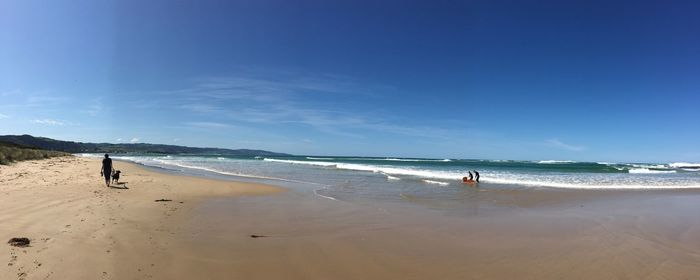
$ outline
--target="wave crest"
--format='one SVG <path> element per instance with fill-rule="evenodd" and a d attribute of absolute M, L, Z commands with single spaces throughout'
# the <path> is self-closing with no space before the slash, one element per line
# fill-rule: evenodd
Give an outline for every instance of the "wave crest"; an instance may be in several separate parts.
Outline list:
<path fill-rule="evenodd" d="M 575 161 L 565 160 L 542 160 L 537 162 L 537 163 L 544 164 L 563 164 L 572 163 L 576 163 Z"/>
<path fill-rule="evenodd" d="M 655 170 L 647 168 L 634 168 L 636 169 L 632 169 L 628 170 L 629 173 L 634 174 L 659 174 L 676 173 L 676 171 L 674 170 Z"/>

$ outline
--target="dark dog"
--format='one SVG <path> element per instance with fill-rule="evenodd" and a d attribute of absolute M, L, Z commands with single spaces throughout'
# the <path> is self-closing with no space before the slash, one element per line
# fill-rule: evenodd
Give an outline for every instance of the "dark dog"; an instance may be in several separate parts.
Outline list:
<path fill-rule="evenodd" d="M 113 172 L 112 177 L 112 183 L 115 183 L 115 181 L 118 185 L 121 171 L 117 170 Z"/>

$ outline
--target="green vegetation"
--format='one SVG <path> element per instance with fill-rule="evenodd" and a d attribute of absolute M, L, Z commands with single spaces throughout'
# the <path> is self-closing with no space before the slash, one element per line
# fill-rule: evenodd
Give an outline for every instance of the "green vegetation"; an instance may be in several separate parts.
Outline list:
<path fill-rule="evenodd" d="M 66 156 L 70 156 L 71 154 L 63 152 L 37 149 L 6 142 L 0 142 L 0 164 L 6 165 L 7 164 L 18 161 L 38 159 L 43 159 L 53 157 Z"/>
<path fill-rule="evenodd" d="M 200 154 L 219 155 L 242 156 L 286 156 L 287 154 L 273 152 L 261 150 L 239 149 L 207 148 L 191 147 L 172 145 L 153 144 L 141 143 L 118 144 L 104 143 L 86 143 L 58 140 L 42 137 L 36 137 L 29 135 L 5 135 L 0 137 L 0 142 L 13 143 L 23 147 L 36 148 L 47 150 L 60 151 L 70 153 L 141 153 L 168 154 Z"/>

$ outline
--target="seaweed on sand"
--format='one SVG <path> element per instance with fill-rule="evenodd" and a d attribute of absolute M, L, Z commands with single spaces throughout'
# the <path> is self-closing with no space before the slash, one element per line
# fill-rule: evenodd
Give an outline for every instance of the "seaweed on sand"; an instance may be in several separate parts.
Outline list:
<path fill-rule="evenodd" d="M 20 247 L 28 247 L 31 241 L 28 238 L 24 237 L 13 237 L 15 238 L 11 238 L 7 243 L 11 245 L 11 246 Z"/>

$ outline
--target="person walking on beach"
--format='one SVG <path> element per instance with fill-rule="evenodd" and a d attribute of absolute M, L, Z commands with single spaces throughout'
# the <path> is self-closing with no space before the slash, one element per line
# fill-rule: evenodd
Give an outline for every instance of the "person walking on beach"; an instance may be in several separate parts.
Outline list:
<path fill-rule="evenodd" d="M 475 170 L 473 171 L 475 175 L 475 181 L 478 182 L 479 182 L 479 176 L 480 178 L 479 172 L 478 172 Z"/>
<path fill-rule="evenodd" d="M 100 175 L 105 177 L 105 182 L 107 187 L 109 187 L 110 182 L 110 178 L 112 170 L 112 160 L 110 159 L 108 153 L 103 156 L 105 157 L 102 162 L 102 166 Z"/>
<path fill-rule="evenodd" d="M 469 181 L 473 180 L 473 173 L 472 175 L 471 171 L 468 171 L 469 176 L 468 179 Z"/>

